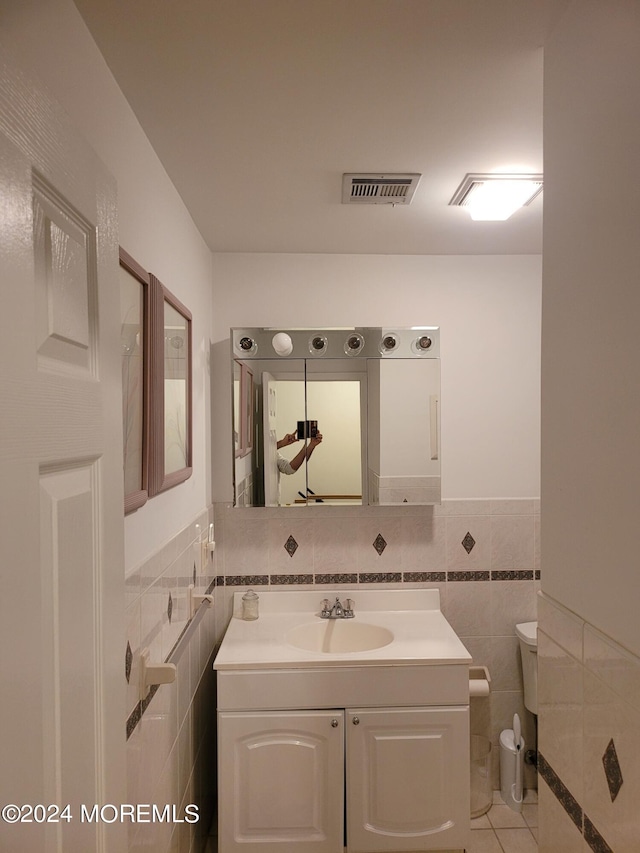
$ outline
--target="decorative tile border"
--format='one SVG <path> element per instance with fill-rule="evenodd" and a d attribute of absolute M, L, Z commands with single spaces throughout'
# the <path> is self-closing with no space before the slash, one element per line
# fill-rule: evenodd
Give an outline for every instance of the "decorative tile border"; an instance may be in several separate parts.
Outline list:
<path fill-rule="evenodd" d="M 583 810 L 577 801 L 547 761 L 542 753 L 538 751 L 538 771 L 567 814 L 582 834 L 583 828 Z"/>
<path fill-rule="evenodd" d="M 426 582 L 437 583 L 446 582 L 446 572 L 442 571 L 440 572 L 409 572 L 403 573 L 403 582 L 408 583 Z"/>
<path fill-rule="evenodd" d="M 313 574 L 296 574 L 294 575 L 270 575 L 269 580 L 270 584 L 275 585 L 308 584 L 313 584 Z"/>
<path fill-rule="evenodd" d="M 358 583 L 402 583 L 402 574 L 399 572 L 396 573 L 390 572 L 388 573 L 360 573 L 358 576 Z"/>
<path fill-rule="evenodd" d="M 423 583 L 513 581 L 530 581 L 534 579 L 534 570 L 492 571 L 477 570 L 472 571 L 394 572 L 368 572 L 324 573 L 240 575 L 217 576 L 215 581 L 217 586 L 253 586 L 306 584 L 313 585 L 387 583 Z"/>
<path fill-rule="evenodd" d="M 447 582 L 470 581 L 490 581 L 490 571 L 449 571 L 447 574 Z"/>
<path fill-rule="evenodd" d="M 126 739 L 128 740 L 138 724 L 158 689 L 160 685 L 152 685 L 148 694 L 145 699 L 140 701 L 134 709 L 127 720 L 126 727 Z"/>
<path fill-rule="evenodd" d="M 612 849 L 598 831 L 569 790 L 539 751 L 538 756 L 538 769 L 541 776 L 547 784 L 549 788 L 583 836 L 590 849 L 595 853 L 613 853 Z"/>
<path fill-rule="evenodd" d="M 227 575 L 225 578 L 225 586 L 248 586 L 269 585 L 269 575 L 243 575 L 239 576 Z"/>
<path fill-rule="evenodd" d="M 605 841 L 586 815 L 584 817 L 584 837 L 591 850 L 595 853 L 613 853 L 612 849 Z"/>
<path fill-rule="evenodd" d="M 350 584 L 357 583 L 358 575 L 354 573 L 345 573 L 341 574 L 317 574 L 313 576 L 315 584 L 338 584 L 345 583 Z"/>
<path fill-rule="evenodd" d="M 509 581 L 518 580 L 534 580 L 534 570 L 515 570 L 511 571 L 497 570 L 492 570 L 491 575 L 491 580 Z"/>

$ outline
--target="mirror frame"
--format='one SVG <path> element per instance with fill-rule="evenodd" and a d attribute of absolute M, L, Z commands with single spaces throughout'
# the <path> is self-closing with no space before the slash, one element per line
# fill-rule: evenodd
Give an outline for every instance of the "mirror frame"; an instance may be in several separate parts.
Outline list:
<path fill-rule="evenodd" d="M 253 450 L 254 428 L 254 386 L 253 373 L 248 366 L 235 360 L 240 369 L 239 392 L 239 419 L 240 423 L 238 447 L 235 454 L 236 458 L 248 455 Z"/>
<path fill-rule="evenodd" d="M 149 331 L 151 282 L 149 273 L 130 255 L 120 246 L 119 253 L 119 264 L 140 285 L 142 294 L 142 315 L 140 329 L 142 333 L 142 346 L 141 350 L 142 362 L 142 393 L 140 427 L 138 438 L 141 454 L 139 473 L 140 488 L 124 494 L 124 511 L 126 515 L 143 506 L 148 501 L 148 457 L 150 410 L 150 338 Z M 128 441 L 127 429 L 124 420 L 124 412 L 126 411 L 128 394 L 123 377 L 122 389 L 123 405 L 123 451 L 126 459 L 126 448 Z"/>
<path fill-rule="evenodd" d="M 390 482 L 404 478 L 386 476 L 385 494 L 386 500 L 382 500 L 383 490 L 374 484 L 373 490 L 363 466 L 362 506 L 396 507 L 401 506 L 435 505 L 441 503 L 440 426 L 440 326 L 399 327 L 336 327 L 330 328 L 234 327 L 230 328 L 230 342 L 233 384 L 236 365 L 246 369 L 254 361 L 304 361 L 305 383 L 308 367 L 330 363 L 338 359 L 344 364 L 366 361 L 438 361 L 438 391 L 427 398 L 426 422 L 431 442 L 430 459 L 439 463 L 437 476 L 427 473 L 419 476 L 424 480 L 438 480 L 435 489 L 429 481 L 415 487 L 422 493 L 408 500 L 406 485 Z M 238 452 L 233 438 L 233 507 L 254 506 L 239 501 L 236 460 L 245 453 Z M 397 500 L 391 493 L 405 489 L 403 501 Z M 242 392 L 240 390 L 238 407 L 242 419 L 243 409 Z M 316 505 L 317 501 L 308 499 L 307 505 Z M 236 405 L 232 398 L 232 419 Z M 234 421 L 231 433 L 237 428 Z"/>
<path fill-rule="evenodd" d="M 150 497 L 167 490 L 187 480 L 192 473 L 192 313 L 151 273 L 151 328 L 150 332 L 151 360 L 151 413 L 149 489 Z M 164 309 L 166 304 L 172 307 L 184 318 L 187 335 L 185 408 L 186 422 L 185 436 L 186 444 L 186 465 L 177 471 L 166 472 L 165 467 L 165 331 Z"/>

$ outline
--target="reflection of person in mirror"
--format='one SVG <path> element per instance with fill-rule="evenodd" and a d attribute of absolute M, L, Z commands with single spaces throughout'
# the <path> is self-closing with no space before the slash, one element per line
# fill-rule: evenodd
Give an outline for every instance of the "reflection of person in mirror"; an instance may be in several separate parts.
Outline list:
<path fill-rule="evenodd" d="M 322 434 L 317 432 L 317 435 L 309 440 L 296 455 L 290 461 L 286 459 L 277 451 L 277 466 L 279 472 L 288 475 L 293 474 L 299 469 L 303 462 L 309 459 L 315 449 L 322 441 Z M 281 440 L 277 441 L 277 450 L 295 443 L 299 440 L 295 432 L 284 436 Z"/>

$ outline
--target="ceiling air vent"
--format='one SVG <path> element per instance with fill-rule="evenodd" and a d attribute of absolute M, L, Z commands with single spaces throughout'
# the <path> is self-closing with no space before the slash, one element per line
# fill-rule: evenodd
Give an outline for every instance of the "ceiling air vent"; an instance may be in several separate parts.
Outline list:
<path fill-rule="evenodd" d="M 405 205 L 410 204 L 422 174 L 414 173 L 392 174 L 357 174 L 352 173 L 343 175 L 342 196 L 342 204 L 400 204 Z"/>

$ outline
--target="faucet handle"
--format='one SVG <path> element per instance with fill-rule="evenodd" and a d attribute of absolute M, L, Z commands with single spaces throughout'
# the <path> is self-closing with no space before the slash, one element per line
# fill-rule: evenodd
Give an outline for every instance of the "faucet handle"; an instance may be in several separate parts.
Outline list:
<path fill-rule="evenodd" d="M 355 616 L 353 608 L 355 603 L 351 598 L 347 598 L 344 603 L 343 609 L 345 618 L 351 618 Z"/>
<path fill-rule="evenodd" d="M 329 600 L 325 598 L 321 603 L 321 614 L 320 614 L 322 618 L 327 618 L 330 614 L 331 610 Z"/>

